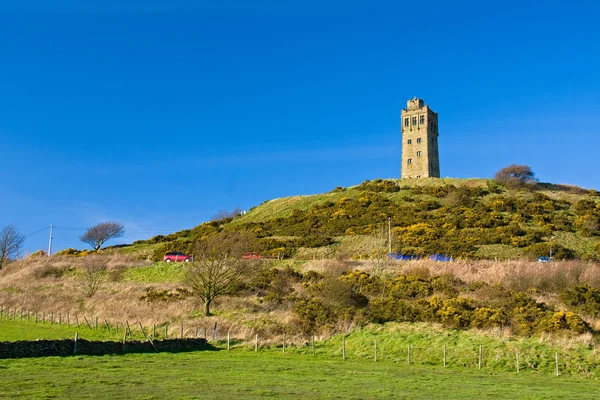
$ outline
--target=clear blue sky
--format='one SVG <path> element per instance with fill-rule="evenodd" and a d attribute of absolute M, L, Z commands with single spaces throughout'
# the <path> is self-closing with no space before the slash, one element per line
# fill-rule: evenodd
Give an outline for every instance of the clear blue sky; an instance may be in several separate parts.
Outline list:
<path fill-rule="evenodd" d="M 400 152 L 399 111 L 413 95 L 423 98 L 439 114 L 441 171 L 443 177 L 488 177 L 511 162 L 531 165 L 539 180 L 600 189 L 598 154 L 600 143 L 600 5 L 593 1 L 507 1 L 503 2 L 465 1 L 216 1 L 92 1 L 0 0 L 0 227 L 12 223 L 26 235 L 51 224 L 65 228 L 55 230 L 55 249 L 85 246 L 77 240 L 79 229 L 107 220 L 123 221 L 129 233 L 111 244 L 127 242 L 198 225 L 223 209 L 249 208 L 269 199 L 292 195 L 318 193 L 376 178 L 399 177 Z M 27 238 L 25 252 L 47 247 L 47 230 Z"/>

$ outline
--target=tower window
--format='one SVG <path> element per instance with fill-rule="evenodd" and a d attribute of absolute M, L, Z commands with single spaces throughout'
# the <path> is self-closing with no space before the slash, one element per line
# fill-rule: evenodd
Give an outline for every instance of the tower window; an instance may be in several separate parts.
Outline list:
<path fill-rule="evenodd" d="M 408 159 L 407 162 L 407 164 L 412 164 L 412 159 Z"/>
<path fill-rule="evenodd" d="M 417 151 L 417 156 L 421 156 L 421 151 Z"/>
<path fill-rule="evenodd" d="M 410 144 L 408 145 L 412 144 L 412 139 L 408 139 L 407 142 L 407 144 Z"/>
<path fill-rule="evenodd" d="M 408 118 L 404 118 L 404 126 L 407 127 L 409 126 L 409 118 L 407 117 Z"/>
<path fill-rule="evenodd" d="M 420 116 L 420 120 L 419 122 L 420 124 L 424 124 L 425 122 L 425 116 L 423 115 Z"/>
<path fill-rule="evenodd" d="M 421 143 L 421 138 L 417 138 L 417 143 Z"/>
<path fill-rule="evenodd" d="M 417 125 L 417 117 L 415 116 L 416 117 L 412 117 L 412 125 Z"/>

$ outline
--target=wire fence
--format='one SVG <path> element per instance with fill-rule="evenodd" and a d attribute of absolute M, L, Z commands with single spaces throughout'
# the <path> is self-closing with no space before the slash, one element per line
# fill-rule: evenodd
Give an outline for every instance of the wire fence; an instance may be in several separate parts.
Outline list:
<path fill-rule="evenodd" d="M 583 357 L 580 352 L 541 350 L 536 346 L 529 347 L 513 345 L 508 345 L 501 347 L 480 345 L 427 345 L 406 343 L 389 339 L 374 340 L 350 335 L 323 338 L 312 335 L 301 335 L 304 339 L 300 345 L 297 340 L 291 341 L 289 333 L 283 333 L 277 337 L 261 337 L 259 333 L 237 335 L 228 330 L 221 332 L 216 323 L 211 326 L 187 326 L 183 323 L 144 326 L 139 322 L 126 321 L 120 322 L 110 322 L 105 319 L 76 313 L 34 312 L 21 308 L 0 306 L 0 320 L 5 319 L 16 321 L 76 328 L 80 337 L 87 335 L 99 338 L 148 341 L 176 339 L 203 339 L 213 348 L 224 350 L 233 350 L 242 349 L 256 352 L 265 351 L 328 357 L 342 360 L 367 359 L 380 363 L 385 362 L 396 364 L 404 363 L 410 366 L 437 366 L 445 368 L 463 368 L 493 371 L 534 372 L 558 375 L 562 374 L 592 376 L 596 376 L 600 366 L 600 361 L 594 348 L 590 358 Z"/>

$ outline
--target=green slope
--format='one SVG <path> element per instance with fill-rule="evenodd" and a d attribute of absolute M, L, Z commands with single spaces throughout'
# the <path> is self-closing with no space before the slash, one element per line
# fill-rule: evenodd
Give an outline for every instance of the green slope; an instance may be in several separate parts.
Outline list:
<path fill-rule="evenodd" d="M 442 253 L 456 257 L 491 259 L 535 258 L 552 252 L 555 258 L 577 258 L 597 260 L 600 247 L 600 199 L 598 192 L 565 185 L 537 184 L 517 189 L 506 188 L 489 179 L 429 179 L 366 181 L 359 185 L 347 188 L 337 188 L 328 193 L 273 199 L 251 209 L 243 216 L 202 224 L 192 229 L 136 242 L 132 247 L 120 250 L 143 252 L 158 259 L 163 252 L 171 250 L 192 251 L 192 242 L 224 230 L 249 232 L 260 239 L 253 251 L 305 258 L 312 254 L 341 255 L 358 258 L 373 253 L 373 237 L 387 238 L 388 218 L 392 218 L 393 250 L 404 253 L 424 255 Z M 380 251 L 384 251 L 387 245 L 379 243 Z"/>

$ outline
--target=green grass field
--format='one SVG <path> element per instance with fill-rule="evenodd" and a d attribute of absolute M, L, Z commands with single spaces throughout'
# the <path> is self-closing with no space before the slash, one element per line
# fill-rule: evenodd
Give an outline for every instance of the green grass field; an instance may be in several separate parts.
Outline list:
<path fill-rule="evenodd" d="M 441 332 L 416 324 L 396 324 L 389 327 L 373 328 L 356 331 L 346 337 L 346 361 L 341 358 L 341 335 L 318 343 L 313 357 L 310 346 L 292 346 L 283 354 L 281 346 L 262 347 L 256 352 L 248 345 L 237 344 L 228 352 L 223 342 L 216 343 L 216 350 L 188 353 L 135 354 L 104 356 L 49 357 L 0 360 L 0 398 L 205 398 L 210 399 L 309 398 L 380 399 L 399 398 L 422 399 L 440 398 L 449 399 L 492 398 L 547 399 L 571 398 L 588 399 L 597 398 L 598 381 L 594 374 L 577 373 L 577 363 L 590 365 L 597 357 L 581 346 L 572 348 L 568 365 L 561 361 L 561 376 L 556 378 L 551 360 L 554 348 L 531 338 L 507 343 L 466 332 Z M 0 341 L 30 340 L 73 337 L 76 330 L 83 339 L 116 340 L 116 335 L 89 329 L 8 320 L 4 318 L 0 322 Z M 510 358 L 515 345 L 523 349 L 521 370 L 518 375 Z M 486 353 L 481 371 L 477 365 L 477 345 L 482 343 Z M 442 344 L 449 344 L 448 367 L 442 366 Z M 411 365 L 407 363 L 405 345 L 408 341 L 413 344 Z M 547 359 L 546 364 L 534 369 L 526 366 L 530 363 Z M 471 362 L 458 362 L 459 350 L 466 353 Z M 379 345 L 378 362 L 373 359 L 374 339 Z M 503 355 L 508 357 L 503 363 Z"/>
<path fill-rule="evenodd" d="M 565 398 L 594 399 L 598 397 L 598 384 L 595 380 L 527 374 L 489 373 L 472 370 L 406 365 L 397 363 L 334 359 L 308 355 L 223 350 L 191 353 L 165 354 L 134 354 L 122 356 L 102 356 L 50 357 L 35 359 L 0 360 L 0 398 L 125 398 L 144 399 L 165 398 L 246 399 L 277 398 L 382 399 L 399 398 L 422 399 L 442 398 L 447 399 L 491 398 L 502 399 L 561 399 Z"/>
<path fill-rule="evenodd" d="M 185 265 L 181 263 L 172 263 L 158 262 L 150 266 L 134 268 L 129 268 L 124 271 L 122 279 L 126 281 L 148 283 L 178 283 L 182 282 L 184 274 L 184 269 Z"/>

